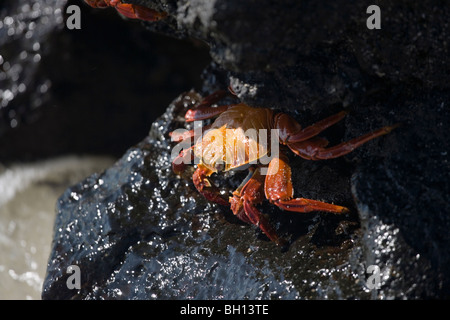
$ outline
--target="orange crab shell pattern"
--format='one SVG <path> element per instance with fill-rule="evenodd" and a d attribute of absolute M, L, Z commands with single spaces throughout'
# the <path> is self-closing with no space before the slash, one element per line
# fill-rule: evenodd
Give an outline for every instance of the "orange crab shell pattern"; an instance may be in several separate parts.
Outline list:
<path fill-rule="evenodd" d="M 202 164 L 213 172 L 231 170 L 245 165 L 260 159 L 268 154 L 270 150 L 270 132 L 273 125 L 273 111 L 269 109 L 257 108 L 253 108 L 243 104 L 238 104 L 221 114 L 214 122 L 211 127 L 194 146 L 194 152 L 195 156 L 201 159 Z M 263 136 L 261 133 L 265 135 L 264 141 L 258 139 Z"/>

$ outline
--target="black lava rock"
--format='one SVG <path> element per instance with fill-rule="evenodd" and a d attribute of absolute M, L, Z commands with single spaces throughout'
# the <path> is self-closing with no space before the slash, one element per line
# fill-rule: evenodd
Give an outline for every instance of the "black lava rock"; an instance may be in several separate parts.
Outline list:
<path fill-rule="evenodd" d="M 383 99 L 377 99 L 370 112 L 381 112 L 384 108 L 395 119 L 401 120 L 402 126 L 389 138 L 389 142 L 376 154 L 362 160 L 352 178 L 352 190 L 360 214 L 362 227 L 364 231 L 364 247 L 367 263 L 380 266 L 382 272 L 386 278 L 382 284 L 379 296 L 389 298 L 439 298 L 448 297 L 450 293 L 450 256 L 447 249 L 450 242 L 450 235 L 448 231 L 450 224 L 450 190 L 449 177 L 450 167 L 448 151 L 450 146 L 447 136 L 450 113 L 447 106 L 449 99 L 448 92 L 436 92 L 432 94 L 425 92 L 418 92 L 410 96 L 404 94 L 396 96 L 393 88 L 390 96 L 387 92 L 378 95 Z"/>
<path fill-rule="evenodd" d="M 433 0 L 417 2 L 405 0 L 401 1 L 360 1 L 356 3 L 340 0 L 322 4 L 316 1 L 224 0 L 167 1 L 137 0 L 126 2 L 143 4 L 169 13 L 169 18 L 157 23 L 148 23 L 147 28 L 177 37 L 189 36 L 206 42 L 209 46 L 211 56 L 215 62 L 228 73 L 229 83 L 242 100 L 256 105 L 297 110 L 326 108 L 330 103 L 357 104 L 362 93 L 373 90 L 373 82 L 379 80 L 392 86 L 407 83 L 429 89 L 438 88 L 442 90 L 448 89 L 449 78 L 448 19 L 450 15 L 450 8 L 442 1 Z M 381 12 L 381 29 L 367 29 L 367 8 L 373 4 L 378 5 Z"/>
<path fill-rule="evenodd" d="M 381 8 L 381 29 L 369 30 L 366 25 L 368 2 L 335 1 L 331 4 L 321 5 L 313 1 L 157 1 L 129 1 L 170 13 L 167 19 L 144 25 L 150 30 L 181 38 L 192 37 L 207 43 L 213 62 L 204 72 L 204 94 L 230 85 L 240 99 L 248 104 L 287 110 L 305 126 L 346 107 L 350 112 L 345 120 L 323 133 L 333 144 L 397 122 L 402 125 L 388 135 L 370 142 L 343 158 L 328 161 L 310 162 L 291 156 L 296 195 L 338 203 L 350 208 L 352 213 L 342 216 L 310 214 L 302 215 L 283 212 L 265 203 L 262 207 L 279 231 L 290 240 L 290 248 L 283 252 L 252 227 L 238 223 L 228 211 L 206 202 L 193 188 L 188 174 L 180 180 L 170 170 L 171 145 L 166 133 L 183 124 L 179 120 L 186 108 L 199 99 L 193 92 L 179 97 L 153 126 L 150 136 L 126 153 L 114 167 L 69 189 L 59 200 L 54 242 L 43 293 L 45 299 L 68 298 L 229 298 L 319 298 L 391 299 L 446 298 L 450 297 L 449 178 L 448 138 L 449 112 L 449 8 L 444 1 L 413 1 L 375 2 Z M 70 290 L 66 285 L 68 265 L 79 265 L 82 277 L 82 289 Z M 216 178 L 219 184 L 232 190 L 243 177 L 237 174 Z M 369 266 L 376 266 L 380 273 L 371 274 Z"/>
<path fill-rule="evenodd" d="M 42 298 L 47 299 L 276 299 L 369 297 L 350 262 L 357 223 L 354 216 L 343 216 L 283 213 L 266 204 L 265 209 L 281 233 L 291 238 L 291 246 L 285 253 L 255 228 L 239 222 L 228 209 L 209 203 L 195 190 L 190 179 L 191 169 L 181 179 L 172 172 L 170 158 L 173 146 L 167 138 L 169 132 L 182 124 L 177 119 L 200 98 L 197 94 L 191 92 L 179 97 L 162 117 L 153 124 L 149 137 L 131 149 L 112 167 L 100 174 L 94 175 L 67 190 L 59 199 L 54 238 Z M 310 171 L 311 178 L 325 175 L 336 178 L 331 186 L 326 180 L 307 187 L 315 196 L 323 198 L 337 197 L 345 186 L 349 195 L 349 179 L 345 185 L 340 173 L 334 168 L 312 165 L 303 168 Z M 225 177 L 214 177 L 216 182 L 226 190 L 233 190 L 240 182 L 240 176 L 231 174 Z M 81 287 L 77 290 L 67 285 L 72 273 L 67 271 L 69 266 L 79 266 Z"/>

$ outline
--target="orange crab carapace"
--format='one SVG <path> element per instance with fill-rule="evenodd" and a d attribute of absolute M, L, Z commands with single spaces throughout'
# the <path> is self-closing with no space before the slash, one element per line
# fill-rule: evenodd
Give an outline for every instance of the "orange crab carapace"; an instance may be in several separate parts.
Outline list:
<path fill-rule="evenodd" d="M 284 210 L 303 213 L 315 211 L 331 212 L 336 214 L 348 212 L 348 208 L 315 200 L 295 197 L 291 179 L 291 169 L 288 162 L 288 157 L 282 151 L 286 149 L 307 160 L 322 160 L 335 158 L 345 155 L 368 141 L 391 132 L 395 126 L 387 126 L 329 148 L 327 139 L 317 136 L 321 132 L 344 118 L 347 112 L 342 111 L 304 128 L 292 117 L 285 113 L 276 113 L 272 109 L 251 107 L 243 103 L 228 105 L 212 106 L 226 95 L 227 91 L 219 91 L 207 97 L 196 107 L 187 111 L 185 118 L 187 122 L 216 118 L 212 124 L 206 127 L 207 131 L 194 142 L 195 130 L 180 133 L 176 131 L 170 133 L 173 141 L 190 141 L 195 143 L 190 147 L 183 150 L 174 160 L 172 164 L 173 171 L 179 174 L 184 171 L 186 164 L 196 157 L 200 160 L 192 177 L 195 187 L 206 199 L 229 207 L 238 218 L 247 223 L 256 225 L 266 234 L 268 238 L 278 244 L 283 245 L 285 242 L 257 207 L 266 198 L 273 204 Z M 217 172 L 235 169 L 250 164 L 250 174 L 227 200 L 207 177 Z M 253 164 L 257 160 L 269 154 L 271 150 L 268 144 L 261 145 L 261 141 L 241 134 L 249 129 L 262 130 L 276 130 L 278 142 L 282 147 L 277 154 L 271 154 L 268 164 Z"/>

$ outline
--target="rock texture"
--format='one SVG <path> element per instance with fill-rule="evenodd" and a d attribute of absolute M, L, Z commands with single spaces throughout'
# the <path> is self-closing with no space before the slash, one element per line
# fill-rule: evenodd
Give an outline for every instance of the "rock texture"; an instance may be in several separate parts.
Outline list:
<path fill-rule="evenodd" d="M 292 244 L 285 253 L 256 229 L 239 222 L 227 208 L 220 208 L 205 201 L 194 188 L 190 180 L 191 170 L 181 179 L 172 172 L 170 160 L 172 146 L 167 133 L 182 124 L 177 119 L 200 98 L 196 93 L 190 92 L 174 101 L 163 116 L 153 124 L 149 137 L 131 149 L 113 166 L 103 173 L 92 176 L 67 190 L 59 200 L 53 245 L 43 292 L 43 299 L 272 299 L 369 297 L 350 262 L 357 223 L 355 216 L 331 216 L 284 214 L 270 206 L 265 207 L 282 234 L 290 239 Z M 334 167 L 326 165 L 303 164 L 302 168 L 309 173 L 311 180 L 326 175 L 334 178 L 334 183 L 323 180 L 298 182 L 299 191 L 304 184 L 312 196 L 350 202 L 348 176 Z M 66 269 L 71 265 L 79 265 L 81 274 L 81 290 L 73 290 L 66 287 L 70 274 Z M 231 174 L 215 180 L 230 191 L 239 184 L 243 174 Z"/>
<path fill-rule="evenodd" d="M 194 92 L 179 97 L 153 126 L 149 137 L 128 151 L 116 165 L 99 175 L 93 176 L 68 190 L 59 200 L 54 242 L 43 293 L 45 299 L 68 298 L 229 298 L 320 298 L 397 299 L 446 298 L 450 296 L 450 259 L 449 157 L 448 127 L 449 123 L 449 7 L 440 1 L 413 1 L 377 2 L 381 10 L 381 30 L 368 30 L 366 8 L 373 3 L 336 1 L 325 6 L 313 1 L 153 1 L 131 1 L 169 12 L 168 19 L 155 23 L 145 23 L 146 29 L 179 38 L 195 38 L 207 43 L 213 61 L 203 74 L 203 94 L 230 85 L 241 100 L 252 105 L 288 110 L 302 123 L 309 124 L 346 107 L 352 111 L 344 121 L 324 133 L 334 144 L 388 124 L 401 123 L 400 127 L 389 135 L 371 142 L 342 159 L 320 162 L 308 162 L 292 157 L 296 194 L 346 205 L 353 209 L 347 216 L 285 214 L 267 205 L 262 206 L 279 230 L 292 241 L 286 253 L 282 252 L 252 228 L 235 221 L 228 211 L 205 202 L 194 190 L 188 176 L 180 180 L 171 173 L 167 132 L 184 124 L 178 120 L 187 107 L 199 99 Z M 80 265 L 83 285 L 80 290 L 68 290 L 66 268 L 72 264 Z M 367 288 L 369 265 L 377 265 L 381 271 L 379 288 Z M 223 185 L 234 187 L 241 178 L 239 174 L 217 179 Z"/>
<path fill-rule="evenodd" d="M 155 9 L 168 11 L 170 15 L 168 19 L 157 23 L 147 24 L 147 28 L 178 37 L 193 37 L 206 42 L 210 48 L 211 57 L 227 74 L 234 90 L 242 99 L 266 107 L 288 108 L 296 110 L 317 109 L 336 103 L 350 105 L 357 104 L 365 92 L 373 90 L 379 79 L 383 84 L 398 85 L 404 83 L 429 89 L 438 88 L 443 89 L 448 88 L 449 73 L 448 46 L 449 33 L 447 23 L 450 8 L 440 1 L 425 1 L 418 3 L 406 0 L 393 2 L 385 1 L 360 1 L 356 3 L 340 0 L 322 5 L 312 0 L 306 1 L 287 0 L 280 2 L 266 0 L 230 1 L 221 0 L 169 1 L 137 0 L 127 2 L 144 4 Z M 381 29 L 369 30 L 366 25 L 368 5 L 378 4 L 381 11 Z"/>

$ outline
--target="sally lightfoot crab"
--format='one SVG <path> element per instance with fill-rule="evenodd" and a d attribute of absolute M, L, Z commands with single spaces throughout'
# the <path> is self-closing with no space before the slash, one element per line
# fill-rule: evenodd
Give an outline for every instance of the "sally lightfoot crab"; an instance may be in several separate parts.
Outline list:
<path fill-rule="evenodd" d="M 121 0 L 84 0 L 87 4 L 94 8 L 100 8 L 113 7 L 120 13 L 126 17 L 133 19 L 138 19 L 148 21 L 157 21 L 162 19 L 167 16 L 167 12 L 159 12 L 155 10 L 139 5 L 123 3 Z"/>
<path fill-rule="evenodd" d="M 212 106 L 226 95 L 227 91 L 218 91 L 207 97 L 196 107 L 187 111 L 185 118 L 186 122 L 216 118 L 212 124 L 203 128 L 205 132 L 198 138 L 195 129 L 182 131 L 176 130 L 170 134 L 173 141 L 194 144 L 179 153 L 175 158 L 172 164 L 173 171 L 178 174 L 183 172 L 186 165 L 196 159 L 200 160 L 192 177 L 195 187 L 206 199 L 231 208 L 232 212 L 244 222 L 258 226 L 271 240 L 282 246 L 286 242 L 280 237 L 265 215 L 261 213 L 257 207 L 264 199 L 284 210 L 302 213 L 317 211 L 338 214 L 348 212 L 346 207 L 304 198 L 295 198 L 291 177 L 291 171 L 285 151 L 290 150 L 297 155 L 308 160 L 325 160 L 343 156 L 367 142 L 392 131 L 396 126 L 387 126 L 329 148 L 327 139 L 317 136 L 323 131 L 343 119 L 348 112 L 342 111 L 304 128 L 292 117 L 284 113 L 278 113 L 266 108 L 254 108 L 242 103 L 228 105 Z M 250 172 L 247 177 L 228 199 L 221 194 L 219 189 L 207 178 L 216 172 L 248 167 Z M 271 144 L 267 143 L 267 137 L 261 138 L 261 133 L 269 133 Z"/>

